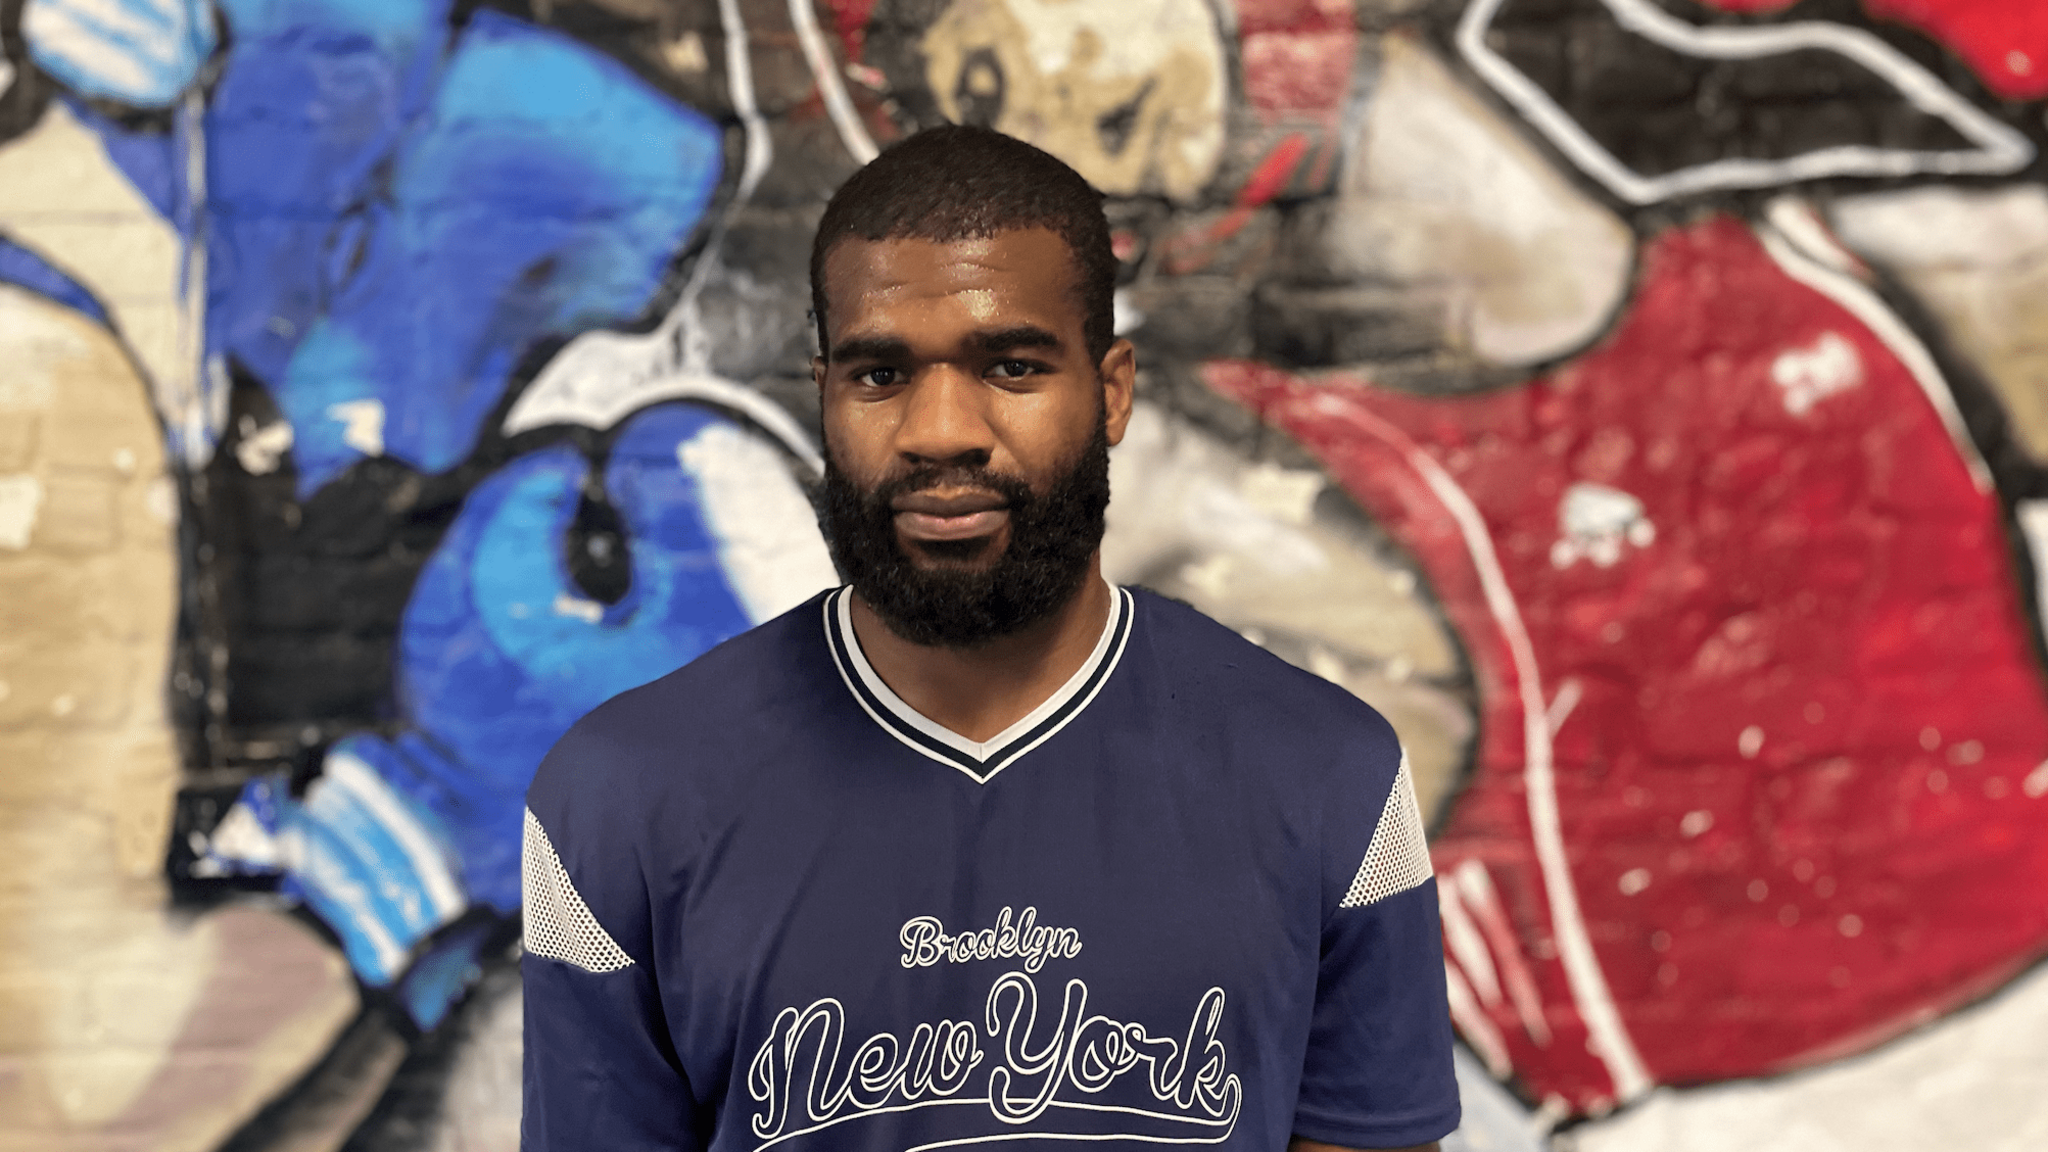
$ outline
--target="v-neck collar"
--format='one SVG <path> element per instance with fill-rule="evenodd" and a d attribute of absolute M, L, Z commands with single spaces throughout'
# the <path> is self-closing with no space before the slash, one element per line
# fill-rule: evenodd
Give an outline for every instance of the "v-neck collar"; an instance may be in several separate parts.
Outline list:
<path fill-rule="evenodd" d="M 829 648 L 842 679 L 864 711 L 890 735 L 923 755 L 962 771 L 977 782 L 983 783 L 1062 729 L 1092 701 L 1117 665 L 1129 638 L 1135 604 L 1129 590 L 1112 587 L 1112 607 L 1097 643 L 1085 662 L 1060 688 L 1034 710 L 985 742 L 972 741 L 917 712 L 886 685 L 868 662 L 857 641 L 851 619 L 851 586 L 827 595 L 823 605 L 824 625 Z"/>

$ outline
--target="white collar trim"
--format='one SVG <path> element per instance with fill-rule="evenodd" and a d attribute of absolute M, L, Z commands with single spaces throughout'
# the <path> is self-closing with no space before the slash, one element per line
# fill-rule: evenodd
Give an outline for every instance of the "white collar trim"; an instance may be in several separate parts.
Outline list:
<path fill-rule="evenodd" d="M 1081 667 L 1055 692 L 1031 712 L 986 741 L 972 741 L 926 717 L 906 703 L 877 675 L 861 649 L 851 623 L 851 587 L 844 587 L 825 599 L 826 635 L 839 673 L 866 713 L 899 740 L 927 757 L 957 768 L 982 783 L 1060 731 L 1092 701 L 1113 672 L 1128 641 L 1135 604 L 1129 591 L 1111 586 L 1112 604 L 1099 639 Z"/>

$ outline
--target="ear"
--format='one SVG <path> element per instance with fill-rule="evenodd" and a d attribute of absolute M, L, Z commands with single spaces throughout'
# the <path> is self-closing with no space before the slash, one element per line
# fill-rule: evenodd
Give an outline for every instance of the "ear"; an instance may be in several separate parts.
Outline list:
<path fill-rule="evenodd" d="M 1099 364 L 1098 375 L 1102 387 L 1107 439 L 1111 445 L 1121 443 L 1131 415 L 1134 399 L 1136 360 L 1135 348 L 1128 339 L 1117 339 Z"/>
<path fill-rule="evenodd" d="M 822 394 L 825 382 L 826 362 L 822 356 L 812 356 L 810 363 L 812 376 L 814 384 Z"/>

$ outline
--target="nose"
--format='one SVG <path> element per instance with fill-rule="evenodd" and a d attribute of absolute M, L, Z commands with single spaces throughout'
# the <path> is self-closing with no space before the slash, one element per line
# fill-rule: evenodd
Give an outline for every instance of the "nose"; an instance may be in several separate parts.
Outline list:
<path fill-rule="evenodd" d="M 912 463 L 954 463 L 978 465 L 987 463 L 994 446 L 994 436 L 984 408 L 985 388 L 972 374 L 941 364 L 923 371 L 903 393 L 904 406 L 894 439 L 897 452 Z"/>

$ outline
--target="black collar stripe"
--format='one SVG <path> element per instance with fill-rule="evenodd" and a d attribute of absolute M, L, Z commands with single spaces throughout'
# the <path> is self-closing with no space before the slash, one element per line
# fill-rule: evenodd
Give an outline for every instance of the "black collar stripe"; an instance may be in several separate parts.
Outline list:
<path fill-rule="evenodd" d="M 888 705 L 868 689 L 864 681 L 849 664 L 846 654 L 848 650 L 859 651 L 849 636 L 842 636 L 837 604 L 848 592 L 844 588 L 827 598 L 824 608 L 826 630 L 833 659 L 844 683 L 865 712 L 881 727 L 917 751 L 931 758 L 960 769 L 980 780 L 978 761 L 914 730 L 903 730 L 890 722 Z"/>
<path fill-rule="evenodd" d="M 1120 661 L 1132 627 L 1134 604 L 1129 591 L 1113 588 L 1112 610 L 1094 650 L 1076 673 L 1040 707 L 987 742 L 972 742 L 917 713 L 886 685 L 867 662 L 851 629 L 850 588 L 842 588 L 825 599 L 824 624 L 833 659 L 843 681 L 870 718 L 901 742 L 928 757 L 956 768 L 982 783 L 1056 734 L 1091 703 Z"/>

